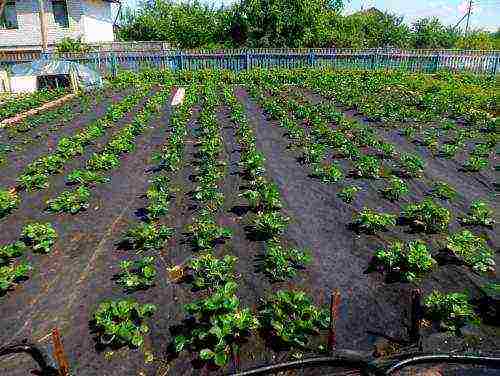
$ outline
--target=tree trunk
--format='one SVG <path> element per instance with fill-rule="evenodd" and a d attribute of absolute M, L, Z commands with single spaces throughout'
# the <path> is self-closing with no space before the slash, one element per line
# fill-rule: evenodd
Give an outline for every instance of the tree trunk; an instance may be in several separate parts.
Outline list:
<path fill-rule="evenodd" d="M 42 52 L 46 52 L 47 50 L 47 36 L 46 19 L 44 5 L 44 0 L 38 0 L 39 8 L 40 28 L 41 34 Z"/>

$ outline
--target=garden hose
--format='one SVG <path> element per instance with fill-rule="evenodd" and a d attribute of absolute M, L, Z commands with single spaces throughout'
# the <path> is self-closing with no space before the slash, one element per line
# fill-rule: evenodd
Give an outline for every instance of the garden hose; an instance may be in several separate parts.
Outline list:
<path fill-rule="evenodd" d="M 25 353 L 30 355 L 40 368 L 42 375 L 47 376 L 54 376 L 59 374 L 56 367 L 53 366 L 54 363 L 48 353 L 43 350 L 36 345 L 23 341 L 22 343 L 18 343 L 12 344 L 6 346 L 0 347 L 0 357 L 13 354 L 20 353 Z"/>
<path fill-rule="evenodd" d="M 345 367 L 359 370 L 362 374 L 382 376 L 390 375 L 397 371 L 409 366 L 426 363 L 443 363 L 464 364 L 484 366 L 500 369 L 500 357 L 489 357 L 466 355 L 438 354 L 415 355 L 399 360 L 395 363 L 390 364 L 388 368 L 377 364 L 377 361 L 370 361 L 369 357 L 353 351 L 344 350 L 342 355 L 308 358 L 300 360 L 275 364 L 233 374 L 230 376 L 244 376 L 267 375 L 287 370 L 303 368 L 323 366 L 336 367 Z M 389 358 L 384 361 L 390 361 Z"/>

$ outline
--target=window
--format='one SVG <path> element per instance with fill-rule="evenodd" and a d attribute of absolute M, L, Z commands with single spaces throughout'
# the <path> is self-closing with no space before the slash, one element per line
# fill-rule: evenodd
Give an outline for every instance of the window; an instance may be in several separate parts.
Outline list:
<path fill-rule="evenodd" d="M 52 3 L 53 13 L 56 24 L 64 28 L 68 28 L 69 26 L 69 21 L 68 14 L 67 5 L 65 0 L 53 0 Z"/>
<path fill-rule="evenodd" d="M 0 14 L 0 29 L 18 29 L 17 14 L 16 9 L 15 2 L 7 2 L 4 6 L 4 8 L 2 14 Z"/>

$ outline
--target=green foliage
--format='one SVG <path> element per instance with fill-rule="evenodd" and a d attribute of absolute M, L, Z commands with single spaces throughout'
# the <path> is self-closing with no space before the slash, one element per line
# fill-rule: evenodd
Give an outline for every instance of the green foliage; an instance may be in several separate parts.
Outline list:
<path fill-rule="evenodd" d="M 337 162 L 325 163 L 327 164 L 319 163 L 313 165 L 313 170 L 312 175 L 320 179 L 324 183 L 335 183 L 341 181 L 343 178 L 343 172 L 340 166 Z"/>
<path fill-rule="evenodd" d="M 8 245 L 0 246 L 0 265 L 4 265 L 6 264 L 12 259 L 20 256 L 23 255 L 26 250 L 26 246 L 24 242 L 20 241 L 17 241 Z"/>
<path fill-rule="evenodd" d="M 349 186 L 344 188 L 337 193 L 337 196 L 347 203 L 352 203 L 360 189 L 359 187 L 355 186 Z"/>
<path fill-rule="evenodd" d="M 447 200 L 452 200 L 456 197 L 457 193 L 455 189 L 448 184 L 444 182 L 437 182 L 433 185 L 431 193 L 435 196 L 435 197 Z"/>
<path fill-rule="evenodd" d="M 462 218 L 461 222 L 467 225 L 472 225 L 493 226 L 495 222 L 494 218 L 494 214 L 493 210 L 489 207 L 487 203 L 480 200 L 474 200 L 471 204 L 468 212 L 466 216 Z"/>
<path fill-rule="evenodd" d="M 211 254 L 207 253 L 192 259 L 188 262 L 188 267 L 193 271 L 193 285 L 199 289 L 212 289 L 221 286 L 234 279 L 234 266 L 237 260 L 237 257 L 227 255 L 222 258 L 217 258 Z"/>
<path fill-rule="evenodd" d="M 254 178 L 265 173 L 265 165 L 264 167 L 265 158 L 263 154 L 253 149 L 248 150 L 242 153 L 241 158 L 239 165 L 243 170 L 247 177 Z"/>
<path fill-rule="evenodd" d="M 141 223 L 131 228 L 125 232 L 123 240 L 125 243 L 140 251 L 144 251 L 157 250 L 163 248 L 166 240 L 173 236 L 174 230 L 166 226 L 155 223 Z"/>
<path fill-rule="evenodd" d="M 35 174 L 23 174 L 18 178 L 19 186 L 30 191 L 34 189 L 44 189 L 49 187 L 48 175 L 41 173 Z"/>
<path fill-rule="evenodd" d="M 449 236 L 447 239 L 447 248 L 450 250 L 466 264 L 472 267 L 476 271 L 481 273 L 494 272 L 496 266 L 493 252 L 487 245 L 484 239 L 477 237 L 467 230 L 463 230 Z"/>
<path fill-rule="evenodd" d="M 47 201 L 48 209 L 49 211 L 58 213 L 63 212 L 75 214 L 83 210 L 85 210 L 89 207 L 90 203 L 89 204 L 91 193 L 90 189 L 84 186 L 81 186 L 72 191 L 66 191 L 62 192 L 59 196 L 54 199 Z"/>
<path fill-rule="evenodd" d="M 169 181 L 168 177 L 164 176 L 157 176 L 152 182 L 146 193 L 146 196 L 148 200 L 148 205 L 146 209 L 148 214 L 149 219 L 154 220 L 158 218 L 167 214 L 169 209 L 170 204 L 171 194 L 169 188 Z"/>
<path fill-rule="evenodd" d="M 245 190 L 240 196 L 245 198 L 248 202 L 251 209 L 254 210 L 276 210 L 282 208 L 280 192 L 276 184 L 267 182 L 265 179 L 260 179 L 258 178 L 250 182 L 250 186 L 249 189 Z"/>
<path fill-rule="evenodd" d="M 15 264 L 0 265 L 0 294 L 10 289 L 16 282 L 20 280 L 28 277 L 29 273 L 32 268 L 28 262 L 23 261 Z"/>
<path fill-rule="evenodd" d="M 292 278 L 297 274 L 297 270 L 305 268 L 306 265 L 311 262 L 311 257 L 308 252 L 297 248 L 289 248 L 282 246 L 277 240 L 271 240 L 266 243 L 267 249 L 264 259 L 264 272 L 270 277 L 273 282 L 284 281 Z"/>
<path fill-rule="evenodd" d="M 466 171 L 473 172 L 478 172 L 488 167 L 489 163 L 488 159 L 480 157 L 473 155 L 472 154 L 466 162 L 465 162 L 463 166 Z"/>
<path fill-rule="evenodd" d="M 219 287 L 212 295 L 184 306 L 188 314 L 195 316 L 196 320 L 184 333 L 175 337 L 174 342 L 175 350 L 179 352 L 186 350 L 197 352 L 200 359 L 206 361 L 210 361 L 221 367 L 227 364 L 233 352 L 233 347 L 246 337 L 254 330 L 258 328 L 258 322 L 249 309 L 240 307 L 240 302 L 235 293 L 238 286 L 235 282 L 230 281 Z"/>
<path fill-rule="evenodd" d="M 403 154 L 400 159 L 400 166 L 402 171 L 406 176 L 411 177 L 417 177 L 421 176 L 423 172 L 425 167 L 425 163 L 422 158 L 416 155 L 408 154 Z"/>
<path fill-rule="evenodd" d="M 99 154 L 94 154 L 87 162 L 87 169 L 91 171 L 103 171 L 110 170 L 116 168 L 120 166 L 120 160 L 118 156 L 114 154 L 106 152 Z"/>
<path fill-rule="evenodd" d="M 90 51 L 90 46 L 83 43 L 81 39 L 77 39 L 66 37 L 59 41 L 56 45 L 56 52 L 61 53 L 81 53 Z"/>
<path fill-rule="evenodd" d="M 261 211 L 256 214 L 253 220 L 253 225 L 257 233 L 261 235 L 269 238 L 277 236 L 283 234 L 287 227 L 290 219 L 278 211 L 266 212 L 268 211 Z"/>
<path fill-rule="evenodd" d="M 470 323 L 474 324 L 479 322 L 479 320 L 468 300 L 469 299 L 467 295 L 462 293 L 452 293 L 444 294 L 438 291 L 434 291 L 424 299 L 424 304 L 427 316 L 433 320 L 440 322 L 445 329 L 454 331 L 467 324 Z"/>
<path fill-rule="evenodd" d="M 354 163 L 354 172 L 357 176 L 361 177 L 370 178 L 377 178 L 380 176 L 381 168 L 381 164 L 379 159 L 373 156 L 363 155 Z"/>
<path fill-rule="evenodd" d="M 94 324 L 98 332 L 100 343 L 104 345 L 114 345 L 118 346 L 127 345 L 135 347 L 141 346 L 144 340 L 143 336 L 150 330 L 144 321 L 148 317 L 152 316 L 156 310 L 156 306 L 152 304 L 141 304 L 132 299 L 125 300 L 107 300 L 100 303 L 93 315 Z"/>
<path fill-rule="evenodd" d="M 404 207 L 402 212 L 402 216 L 405 220 L 409 221 L 413 227 L 422 229 L 426 232 L 442 232 L 446 231 L 451 220 L 451 214 L 449 210 L 437 204 L 431 199 L 428 198 L 419 203 L 409 204 Z"/>
<path fill-rule="evenodd" d="M 219 226 L 216 221 L 212 213 L 208 212 L 201 212 L 197 218 L 188 226 L 187 230 L 191 235 L 193 245 L 200 250 L 210 249 L 214 246 L 216 241 L 226 238 L 232 238 L 232 231 L 230 228 Z"/>
<path fill-rule="evenodd" d="M 450 159 L 454 157 L 456 157 L 455 156 L 460 148 L 458 145 L 451 144 L 445 143 L 447 144 L 443 144 L 439 152 L 439 155 L 444 158 Z"/>
<path fill-rule="evenodd" d="M 316 307 L 313 303 L 311 298 L 301 291 L 292 291 L 280 290 L 264 301 L 259 310 L 259 321 L 263 329 L 283 345 L 292 348 L 306 349 L 308 345 L 310 337 L 316 336 L 329 327 L 329 314 L 327 310 Z"/>
<path fill-rule="evenodd" d="M 374 233 L 378 231 L 385 231 L 388 227 L 396 225 L 396 216 L 392 214 L 383 213 L 379 213 L 371 209 L 365 207 L 362 211 L 358 212 L 353 215 L 353 225 L 358 229 L 365 232 L 370 233 Z"/>
<path fill-rule="evenodd" d="M 132 291 L 147 288 L 154 285 L 154 281 L 157 274 L 155 266 L 155 258 L 151 256 L 147 256 L 134 261 L 130 260 L 125 260 L 120 262 L 120 266 L 121 272 L 118 281 L 127 291 Z"/>
<path fill-rule="evenodd" d="M 58 236 L 56 231 L 50 223 L 33 223 L 24 226 L 21 234 L 22 238 L 26 244 L 32 247 L 35 252 L 49 253 L 51 248 L 54 244 Z"/>
<path fill-rule="evenodd" d="M 409 190 L 408 186 L 404 180 L 397 177 L 393 176 L 389 181 L 386 187 L 382 189 L 381 194 L 387 199 L 394 202 L 399 200 L 400 198 L 409 194 Z"/>
<path fill-rule="evenodd" d="M 414 281 L 422 275 L 432 270 L 436 262 L 432 257 L 425 243 L 421 241 L 413 241 L 406 245 L 400 242 L 394 242 L 389 247 L 378 249 L 375 253 L 374 257 L 377 264 L 382 266 L 386 272 L 393 274 L 397 274 L 401 276 L 403 280 L 410 282 Z"/>
<path fill-rule="evenodd" d="M 14 191 L 10 191 L 0 188 L 0 218 L 1 218 L 9 214 L 15 209 L 18 207 L 20 201 L 18 196 L 16 192 Z"/>
<path fill-rule="evenodd" d="M 100 184 L 107 183 L 110 179 L 96 172 L 83 169 L 76 169 L 68 174 L 67 178 L 67 182 L 71 184 L 77 184 L 89 186 L 96 184 Z"/>
<path fill-rule="evenodd" d="M 435 49 L 444 49 L 451 48 L 454 46 L 458 39 L 459 34 L 450 26 L 443 25 L 439 19 L 435 17 L 431 18 L 422 18 L 414 22 L 412 26 L 412 30 L 414 34 L 416 48 Z"/>

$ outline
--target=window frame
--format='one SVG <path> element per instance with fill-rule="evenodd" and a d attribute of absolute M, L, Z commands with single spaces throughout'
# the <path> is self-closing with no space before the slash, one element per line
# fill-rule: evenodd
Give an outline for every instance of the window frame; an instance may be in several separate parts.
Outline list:
<path fill-rule="evenodd" d="M 59 27 L 64 29 L 68 29 L 70 26 L 70 20 L 69 13 L 68 4 L 66 0 L 51 0 L 52 12 L 55 24 Z M 62 19 L 60 19 L 60 15 L 56 16 L 55 8 L 54 5 L 62 5 L 64 6 L 58 9 L 64 9 L 65 13 L 65 22 L 58 22 Z"/>
<path fill-rule="evenodd" d="M 14 30 L 18 30 L 19 28 L 18 16 L 17 12 L 16 1 L 12 0 L 8 0 L 5 5 L 4 8 L 1 18 L 0 17 L 0 31 Z M 15 18 L 15 24 L 12 24 L 12 26 L 7 25 L 7 19 L 6 17 L 7 7 L 13 7 L 14 14 Z M 1 20 L 4 20 L 3 23 Z"/>

